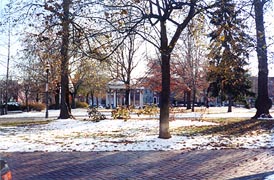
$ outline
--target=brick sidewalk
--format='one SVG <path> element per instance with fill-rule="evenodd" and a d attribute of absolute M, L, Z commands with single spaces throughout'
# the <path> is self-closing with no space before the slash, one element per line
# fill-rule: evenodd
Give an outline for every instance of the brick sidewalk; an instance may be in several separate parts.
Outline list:
<path fill-rule="evenodd" d="M 102 180 L 115 179 L 119 180 L 134 179 L 147 179 L 151 180 L 168 179 L 191 180 L 210 179 L 214 180 L 219 179 L 229 179 L 233 178 L 240 179 L 263 179 L 263 177 L 274 172 L 274 149 L 230 149 L 226 150 L 206 150 L 184 151 L 165 151 L 123 152 L 40 152 L 28 153 L 24 152 L 6 153 L 1 153 L 0 155 L 5 157 L 8 161 L 9 165 L 12 170 L 14 180 L 63 180 L 70 179 L 85 180 L 90 179 L 95 180 L 97 179 Z"/>

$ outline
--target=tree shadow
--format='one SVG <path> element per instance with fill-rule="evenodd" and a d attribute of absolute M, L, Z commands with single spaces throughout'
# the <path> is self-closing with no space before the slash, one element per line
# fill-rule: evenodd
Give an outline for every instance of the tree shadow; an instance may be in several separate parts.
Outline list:
<path fill-rule="evenodd" d="M 261 131 L 270 132 L 274 127 L 274 120 L 264 120 L 252 119 L 248 119 L 239 122 L 235 122 L 226 124 L 222 124 L 217 126 L 211 126 L 207 128 L 201 128 L 201 130 L 197 130 L 196 133 L 204 135 L 213 134 L 233 135 L 240 135 L 253 133 L 255 131 Z"/>
<path fill-rule="evenodd" d="M 173 129 L 173 134 L 175 134 L 181 136 L 185 136 L 206 135 L 225 135 L 229 136 L 232 135 L 236 136 L 240 135 L 267 132 L 271 132 L 272 129 L 273 131 L 274 125 L 274 120 L 265 120 L 249 119 L 245 119 L 247 120 L 242 120 L 231 122 L 228 121 L 224 122 L 217 122 L 218 125 L 213 125 L 207 126 L 209 125 L 201 126 L 185 126 L 178 128 Z"/>

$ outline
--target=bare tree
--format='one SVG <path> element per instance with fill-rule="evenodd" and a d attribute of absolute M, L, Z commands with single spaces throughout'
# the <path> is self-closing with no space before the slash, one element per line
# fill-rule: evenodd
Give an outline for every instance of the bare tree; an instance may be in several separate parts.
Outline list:
<path fill-rule="evenodd" d="M 180 43 L 175 50 L 177 52 L 174 55 L 177 62 L 177 67 L 176 65 L 177 73 L 182 80 L 182 84 L 183 82 L 187 88 L 185 89 L 188 101 L 187 104 L 187 109 L 192 109 L 194 112 L 194 107 L 196 100 L 197 94 L 202 93 L 207 87 L 206 78 L 206 64 L 207 60 L 206 55 L 205 33 L 206 29 L 205 24 L 205 19 L 203 15 L 197 17 L 192 19 L 187 28 L 186 33 L 182 37 Z"/>
<path fill-rule="evenodd" d="M 129 97 L 131 85 L 132 75 L 132 73 L 136 68 L 142 57 L 141 53 L 137 55 L 138 51 L 141 47 L 143 45 L 143 41 L 140 41 L 136 35 L 137 34 L 133 34 L 126 37 L 121 45 L 117 48 L 115 52 L 111 55 L 112 59 L 109 63 L 110 65 L 110 69 L 112 76 L 113 79 L 117 79 L 125 83 L 125 88 L 126 86 L 125 93 L 125 105 L 127 106 L 131 105 L 129 103 Z"/>
<path fill-rule="evenodd" d="M 169 130 L 169 118 L 170 96 L 170 62 L 171 54 L 183 30 L 185 29 L 192 18 L 206 9 L 212 7 L 212 4 L 208 5 L 206 2 L 197 0 L 181 1 L 155 0 L 147 0 L 143 1 L 120 1 L 109 7 L 119 9 L 123 15 L 120 19 L 116 19 L 117 29 L 118 31 L 126 34 L 131 31 L 135 31 L 137 25 L 144 25 L 143 31 L 137 31 L 138 34 L 151 43 L 158 49 L 161 56 L 162 87 L 160 98 L 160 119 L 159 138 L 167 139 L 171 137 Z M 129 6 L 133 7 L 134 11 L 136 14 L 134 19 L 127 23 L 126 9 L 124 8 Z"/>

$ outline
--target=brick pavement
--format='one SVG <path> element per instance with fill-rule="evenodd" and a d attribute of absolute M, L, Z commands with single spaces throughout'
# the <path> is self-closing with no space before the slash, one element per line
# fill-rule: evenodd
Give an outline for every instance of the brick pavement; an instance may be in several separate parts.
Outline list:
<path fill-rule="evenodd" d="M 274 172 L 274 149 L 229 149 L 225 150 L 194 150 L 172 151 L 160 151 L 118 152 L 25 152 L 1 153 L 0 155 L 6 158 L 13 173 L 14 180 L 75 180 L 110 180 L 146 179 L 151 180 L 168 179 L 191 180 L 210 179 L 214 180 L 219 179 L 232 179 L 232 178 L 245 180 L 250 179 L 263 179 L 263 177 Z"/>

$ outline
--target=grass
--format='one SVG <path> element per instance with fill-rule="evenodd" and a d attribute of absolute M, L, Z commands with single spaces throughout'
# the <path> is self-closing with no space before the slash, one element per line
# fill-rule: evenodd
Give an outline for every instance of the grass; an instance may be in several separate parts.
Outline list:
<path fill-rule="evenodd" d="M 202 119 L 202 121 L 212 122 L 217 124 L 218 125 L 202 126 L 187 126 L 176 128 L 174 128 L 170 130 L 172 134 L 181 135 L 191 136 L 198 135 L 226 135 L 237 136 L 247 134 L 257 134 L 265 132 L 270 132 L 274 127 L 274 120 L 260 120 L 241 118 L 215 118 L 211 119 L 207 118 L 208 119 Z M 27 126 L 40 125 L 47 124 L 53 120 L 45 120 L 43 121 L 39 121 L 17 122 L 10 122 L 2 123 L 1 126 L 9 127 L 14 126 Z M 125 135 L 117 134 L 114 136 L 123 136 Z"/>
<path fill-rule="evenodd" d="M 199 117 L 194 119 L 200 121 L 204 121 L 216 123 L 218 125 L 204 126 L 190 126 L 175 128 L 170 129 L 171 133 L 175 135 L 185 135 L 189 136 L 202 135 L 219 135 L 236 136 L 243 135 L 258 134 L 266 132 L 270 132 L 274 127 L 274 120 L 259 120 L 243 118 L 205 118 Z M 53 120 L 45 120 L 41 121 L 35 120 L 29 120 L 24 122 L 11 122 L 13 121 L 5 122 L 0 122 L 0 126 L 27 126 L 47 124 Z M 228 110 L 225 108 L 208 108 L 210 109 L 202 108 L 196 108 L 194 112 L 201 112 L 207 114 L 213 114 L 226 112 Z M 185 112 L 191 112 L 191 110 L 186 110 L 182 108 L 173 108 L 174 112 L 171 112 L 171 118 L 173 113 L 177 113 L 182 111 Z M 124 135 L 118 133 L 113 136 L 123 137 Z M 236 107 L 235 109 L 241 113 L 241 109 L 239 111 Z M 78 135 L 82 137 L 82 134 Z M 190 120 L 194 118 L 189 118 Z M 84 136 L 89 136 L 88 134 Z M 183 119 L 189 119 L 185 118 Z"/>
<path fill-rule="evenodd" d="M 40 125 L 47 124 L 53 120 L 44 120 L 42 121 L 28 121 L 12 122 L 4 122 L 0 124 L 0 126 L 6 127 L 17 126 L 27 126 Z"/>
<path fill-rule="evenodd" d="M 258 134 L 265 132 L 270 132 L 274 127 L 274 120 L 257 120 L 253 119 L 233 118 L 218 118 L 214 119 L 205 119 L 205 121 L 214 122 L 218 124 L 219 125 L 203 126 L 194 126 L 182 127 L 171 130 L 177 135 L 186 135 L 190 136 L 197 135 L 219 135 L 238 136 L 247 134 L 251 135 Z"/>

